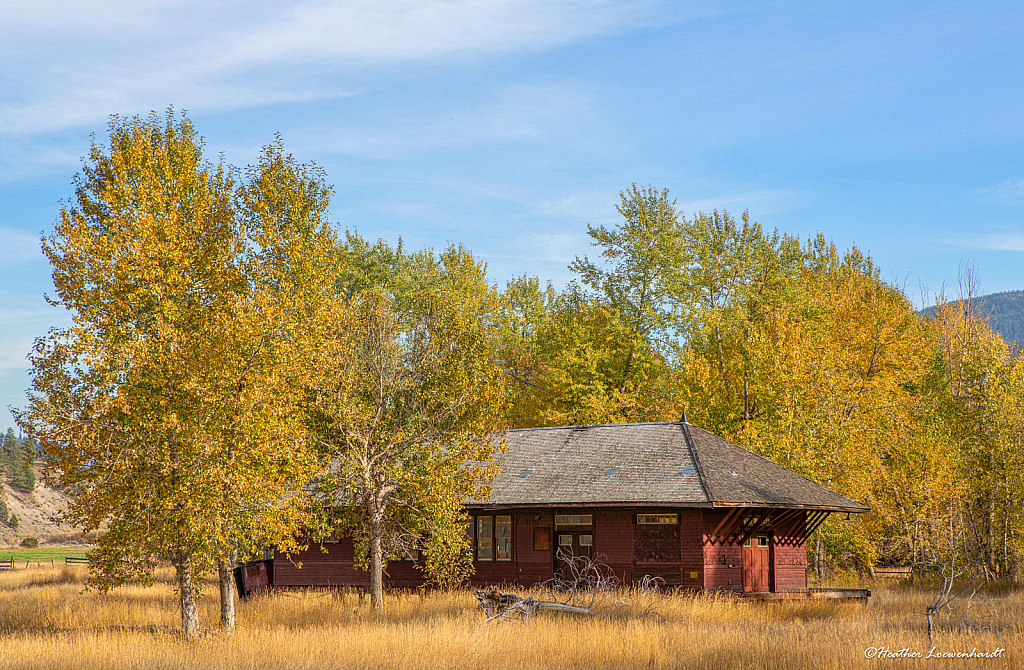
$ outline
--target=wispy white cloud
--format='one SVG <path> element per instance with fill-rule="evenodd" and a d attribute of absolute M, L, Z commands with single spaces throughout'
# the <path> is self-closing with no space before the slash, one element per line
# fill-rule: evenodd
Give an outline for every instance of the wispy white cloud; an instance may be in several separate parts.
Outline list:
<path fill-rule="evenodd" d="M 29 260 L 41 260 L 40 243 L 38 236 L 23 230 L 0 226 L 0 264 L 5 264 Z"/>
<path fill-rule="evenodd" d="M 344 124 L 305 126 L 297 144 L 357 157 L 384 160 L 405 158 L 423 151 L 439 148 L 537 140 L 550 141 L 554 135 L 562 143 L 572 141 L 572 121 L 591 116 L 590 101 L 585 92 L 569 83 L 553 84 L 513 84 L 493 93 L 481 91 L 478 99 L 469 104 L 461 100 L 432 109 L 416 109 L 391 112 L 388 119 L 349 120 Z"/>
<path fill-rule="evenodd" d="M 800 192 L 793 190 L 764 188 L 737 193 L 726 193 L 719 195 L 694 199 L 683 202 L 677 202 L 677 209 L 689 216 L 701 211 L 709 213 L 713 210 L 725 210 L 735 215 L 744 210 L 750 210 L 753 220 L 760 215 L 769 215 L 784 211 L 791 206 L 802 196 Z"/>
<path fill-rule="evenodd" d="M 50 328 L 56 326 L 60 327 L 70 324 L 70 315 L 65 309 L 47 305 L 41 296 L 8 293 L 0 297 L 0 324 L 4 324 L 0 331 L 0 370 L 25 370 L 28 366 L 25 358 L 31 350 L 35 338 L 46 334 Z"/>
<path fill-rule="evenodd" d="M 1015 204 L 1024 203 L 1024 179 L 1011 179 L 994 186 L 976 191 L 975 194 L 988 201 Z"/>
<path fill-rule="evenodd" d="M 999 251 L 1024 252 L 1024 233 L 1017 231 L 1000 232 L 980 233 L 968 237 L 962 236 L 953 236 L 938 238 L 934 241 L 944 245 Z"/>
<path fill-rule="evenodd" d="M 981 235 L 971 240 L 966 240 L 967 245 L 982 249 L 998 250 L 1003 251 L 1024 251 L 1024 235 L 1020 232 L 1006 232 L 1002 233 L 990 233 Z"/>
<path fill-rule="evenodd" d="M 620 219 L 615 207 L 620 203 L 616 193 L 612 191 L 577 191 L 558 196 L 541 202 L 535 206 L 536 211 L 541 214 L 554 217 L 571 222 L 586 222 L 594 225 L 611 224 Z"/>
<path fill-rule="evenodd" d="M 350 94 L 334 75 L 348 68 L 394 62 L 546 48 L 569 43 L 593 35 L 624 30 L 653 22 L 656 0 L 624 4 L 594 0 L 505 0 L 479 3 L 471 0 L 404 0 L 386 3 L 366 0 L 340 3 L 317 0 L 286 4 L 263 2 L 217 4 L 187 0 L 179 2 L 120 2 L 85 5 L 69 2 L 16 2 L 0 6 L 0 24 L 5 28 L 0 53 L 6 66 L 0 77 L 0 86 L 10 93 L 0 105 L 0 132 L 10 135 L 45 132 L 101 121 L 112 112 L 139 113 L 171 103 L 186 104 L 193 111 L 215 111 L 284 102 L 303 101 Z"/>

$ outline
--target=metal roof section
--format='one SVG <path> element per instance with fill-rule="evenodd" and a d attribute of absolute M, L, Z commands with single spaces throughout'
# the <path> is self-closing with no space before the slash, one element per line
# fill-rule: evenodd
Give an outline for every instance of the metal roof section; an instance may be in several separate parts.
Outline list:
<path fill-rule="evenodd" d="M 733 506 L 802 508 L 854 512 L 869 512 L 867 506 L 827 489 L 783 467 L 693 425 L 680 422 L 615 424 L 510 430 L 503 434 L 506 450 L 495 456 L 500 468 L 491 486 L 492 499 L 467 502 L 470 507 L 639 506 L 729 507 Z"/>

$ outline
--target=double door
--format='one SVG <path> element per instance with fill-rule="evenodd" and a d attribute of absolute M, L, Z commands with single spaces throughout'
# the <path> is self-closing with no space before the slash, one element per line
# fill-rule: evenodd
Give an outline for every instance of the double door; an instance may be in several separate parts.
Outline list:
<path fill-rule="evenodd" d="M 556 575 L 564 579 L 571 579 L 575 577 L 573 566 L 573 559 L 580 557 L 593 558 L 593 529 L 580 530 L 556 529 L 555 560 Z"/>

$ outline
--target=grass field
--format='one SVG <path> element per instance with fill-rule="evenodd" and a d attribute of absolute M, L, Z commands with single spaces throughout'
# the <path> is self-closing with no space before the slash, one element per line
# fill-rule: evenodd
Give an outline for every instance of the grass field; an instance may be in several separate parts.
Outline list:
<path fill-rule="evenodd" d="M 65 557 L 84 557 L 89 552 L 89 547 L 68 546 L 66 547 L 48 547 L 26 548 L 20 547 L 4 549 L 0 548 L 0 560 L 5 560 L 14 557 L 17 569 L 24 569 L 26 560 L 35 566 L 37 562 L 49 565 L 51 560 L 55 563 L 63 563 Z"/>
<path fill-rule="evenodd" d="M 926 655 L 930 651 L 922 611 L 930 593 L 872 585 L 875 593 L 868 605 L 831 601 L 747 602 L 724 596 L 627 593 L 604 605 L 608 617 L 592 619 L 542 613 L 527 624 L 484 625 L 470 592 L 390 595 L 385 614 L 370 612 L 367 601 L 352 593 L 281 593 L 240 604 L 237 632 L 229 638 L 212 628 L 197 641 L 184 641 L 171 628 L 179 623 L 169 570 L 160 572 L 157 586 L 128 585 L 105 595 L 82 591 L 86 571 L 78 566 L 0 572 L 0 668 L 152 669 L 189 668 L 301 669 L 344 668 L 476 669 L 481 668 L 687 668 L 710 669 L 1003 668 L 1024 667 L 1024 593 L 1009 591 L 992 599 L 1004 624 L 999 633 L 967 633 L 947 616 L 938 623 L 935 652 L 1006 649 L 1001 659 L 865 659 L 867 648 L 887 647 L 893 654 L 904 648 Z M 215 585 L 209 582 L 199 610 L 205 626 L 214 626 L 218 608 Z M 169 627 L 148 631 L 103 629 L 118 624 Z M 649 606 L 664 618 L 634 615 Z"/>

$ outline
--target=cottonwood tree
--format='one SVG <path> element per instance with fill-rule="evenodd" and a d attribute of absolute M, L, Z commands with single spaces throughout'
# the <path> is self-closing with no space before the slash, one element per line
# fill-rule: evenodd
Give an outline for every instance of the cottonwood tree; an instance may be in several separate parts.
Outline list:
<path fill-rule="evenodd" d="M 976 272 L 971 267 L 961 274 L 959 292 L 956 301 L 938 297 L 936 309 L 927 318 L 941 353 L 932 390 L 938 421 L 947 431 L 947 442 L 952 445 L 958 477 L 963 482 L 955 510 L 966 524 L 963 544 L 956 549 L 970 560 L 978 558 L 986 577 L 1019 578 L 1024 555 L 1021 539 L 1024 534 L 1024 519 L 1020 502 L 1024 496 L 1024 479 L 1021 475 L 1021 445 L 1024 432 L 1024 373 L 1021 358 L 1013 356 L 1003 339 L 989 327 L 979 310 Z"/>
<path fill-rule="evenodd" d="M 297 492 L 315 470 L 293 405 L 307 368 L 301 356 L 312 332 L 317 300 L 332 288 L 328 259 L 334 242 L 324 220 L 327 191 L 318 172 L 295 164 L 278 143 L 267 148 L 243 186 L 229 167 L 204 160 L 201 141 L 189 121 L 169 111 L 166 117 L 111 119 L 109 148 L 94 144 L 76 183 L 76 200 L 63 208 L 52 235 L 43 238 L 43 250 L 51 262 L 58 303 L 70 311 L 73 324 L 37 340 L 31 355 L 32 383 L 27 408 L 16 416 L 20 426 L 41 441 L 48 481 L 70 493 L 65 520 L 88 530 L 107 528 L 93 554 L 91 583 L 105 591 L 136 575 L 150 581 L 155 561 L 167 560 L 175 567 L 184 631 L 190 637 L 198 632 L 197 596 L 203 575 L 220 565 L 222 595 L 231 599 L 229 562 L 233 553 L 267 541 L 292 543 L 292 526 L 302 513 Z M 226 600 L 221 611 L 225 628 L 233 627 L 233 606 Z"/>
<path fill-rule="evenodd" d="M 437 258 L 424 251 L 401 260 L 399 274 L 386 283 L 339 299 L 333 312 L 334 333 L 319 344 L 317 368 L 327 373 L 310 387 L 309 423 L 318 445 L 330 460 L 331 470 L 321 486 L 336 529 L 353 536 L 358 556 L 369 569 L 372 607 L 383 608 L 383 575 L 387 562 L 423 549 L 427 578 L 443 587 L 460 583 L 469 572 L 462 506 L 466 499 L 485 494 L 494 431 L 504 398 L 503 377 L 495 361 L 492 322 L 497 300 L 496 291 L 485 282 L 485 268 L 461 247 L 451 247 Z"/>
<path fill-rule="evenodd" d="M 631 336 L 624 344 L 624 358 L 618 372 L 618 389 L 625 393 L 634 377 L 634 359 L 645 354 L 645 350 L 666 351 L 671 320 L 670 290 L 682 265 L 683 248 L 679 215 L 667 189 L 659 191 L 650 186 L 643 190 L 633 183 L 628 191 L 620 192 L 620 203 L 616 208 L 623 220 L 612 228 L 588 226 L 588 232 L 605 262 L 596 264 L 587 257 L 576 258 L 568 268 L 579 274 L 583 284 L 591 289 L 598 303 L 615 314 L 615 319 Z"/>

